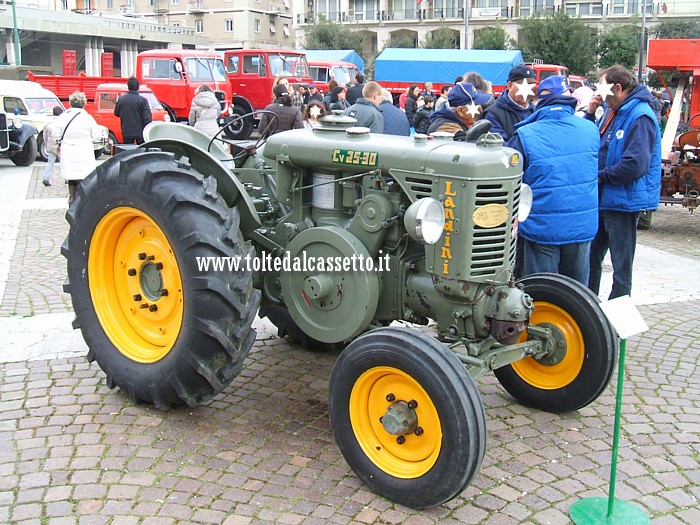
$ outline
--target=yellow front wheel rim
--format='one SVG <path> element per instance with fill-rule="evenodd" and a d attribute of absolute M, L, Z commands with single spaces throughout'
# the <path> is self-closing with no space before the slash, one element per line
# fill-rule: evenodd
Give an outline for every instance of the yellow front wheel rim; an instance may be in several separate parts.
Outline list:
<path fill-rule="evenodd" d="M 515 372 L 526 382 L 536 388 L 547 390 L 553 390 L 562 388 L 572 383 L 580 374 L 585 358 L 585 347 L 583 335 L 579 326 L 571 315 L 556 305 L 546 302 L 535 302 L 534 311 L 529 323 L 535 325 L 543 323 L 556 327 L 566 342 L 563 357 L 557 364 L 551 365 L 544 364 L 531 357 L 515 362 L 511 365 Z M 519 342 L 525 342 L 528 336 L 524 333 L 521 337 Z"/>
<path fill-rule="evenodd" d="M 410 479 L 422 476 L 432 468 L 439 457 L 442 441 L 442 430 L 438 412 L 430 397 L 418 382 L 405 372 L 392 367 L 376 367 L 366 371 L 358 378 L 353 387 L 350 398 L 350 420 L 355 436 L 364 452 L 373 463 L 384 472 L 397 478 Z M 415 410 L 420 431 L 404 435 L 402 440 L 397 436 L 386 431 L 380 420 L 390 405 L 399 401 L 416 402 Z"/>
<path fill-rule="evenodd" d="M 109 212 L 98 222 L 90 242 L 87 268 L 90 292 L 95 311 L 103 329 L 111 341 L 122 354 L 131 360 L 142 363 L 153 363 L 165 357 L 175 344 L 181 328 L 183 317 L 183 298 L 182 281 L 178 265 L 169 241 L 158 225 L 145 213 L 135 208 L 119 207 Z"/>

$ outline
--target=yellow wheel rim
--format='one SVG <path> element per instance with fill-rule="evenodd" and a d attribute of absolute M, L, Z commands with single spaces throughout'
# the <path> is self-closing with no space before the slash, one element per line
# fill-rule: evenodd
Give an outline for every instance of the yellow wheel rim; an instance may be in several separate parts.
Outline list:
<path fill-rule="evenodd" d="M 410 479 L 422 476 L 433 467 L 440 453 L 442 441 L 442 432 L 440 420 L 437 410 L 429 396 L 417 381 L 403 371 L 390 367 L 375 367 L 363 373 L 354 384 L 350 398 L 350 420 L 355 435 L 363 451 L 372 462 L 384 472 L 397 478 Z M 403 445 L 397 442 L 397 436 L 386 431 L 380 420 L 392 402 L 386 400 L 389 394 L 393 394 L 394 401 L 417 402 L 415 410 L 422 433 L 405 435 Z"/>
<path fill-rule="evenodd" d="M 572 317 L 560 307 L 547 302 L 535 302 L 535 308 L 529 323 L 534 325 L 545 323 L 555 326 L 564 338 L 566 342 L 564 356 L 557 364 L 551 365 L 542 364 L 531 356 L 516 362 L 511 365 L 517 374 L 526 382 L 536 388 L 547 390 L 553 390 L 565 387 L 570 384 L 579 376 L 584 362 L 585 352 L 585 346 L 582 333 L 578 325 Z M 518 342 L 525 342 L 528 334 L 524 333 Z"/>
<path fill-rule="evenodd" d="M 123 355 L 134 361 L 142 363 L 153 363 L 166 356 L 173 346 L 179 334 L 183 318 L 183 299 L 182 282 L 176 258 L 165 234 L 151 218 L 140 210 L 128 207 L 119 207 L 108 212 L 100 221 L 96 227 L 90 243 L 87 268 L 91 298 L 98 318 L 107 336 Z"/>

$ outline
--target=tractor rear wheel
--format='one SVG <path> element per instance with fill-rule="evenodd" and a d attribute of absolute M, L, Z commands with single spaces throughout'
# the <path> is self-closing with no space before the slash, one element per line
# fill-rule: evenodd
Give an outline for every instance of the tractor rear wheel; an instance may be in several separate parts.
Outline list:
<path fill-rule="evenodd" d="M 412 508 L 424 508 L 444 503 L 461 493 L 477 474 L 485 453 L 486 439 L 486 419 L 480 395 L 472 379 L 457 357 L 431 336 L 416 330 L 389 327 L 370 331 L 356 339 L 342 352 L 333 369 L 329 385 L 329 413 L 335 438 L 342 453 L 351 468 L 371 490 L 391 500 Z"/>
<path fill-rule="evenodd" d="M 534 301 L 534 310 L 529 324 L 547 327 L 552 331 L 554 344 L 551 352 L 542 358 L 529 357 L 495 370 L 495 375 L 503 387 L 521 404 L 553 413 L 563 413 L 579 409 L 593 402 L 604 390 L 608 384 L 614 368 L 616 352 L 616 334 L 599 306 L 599 300 L 590 290 L 574 280 L 562 275 L 543 273 L 525 277 L 519 281 Z M 527 334 L 522 335 L 520 342 L 527 340 Z"/>
<path fill-rule="evenodd" d="M 173 154 L 139 149 L 109 159 L 80 184 L 76 201 L 67 214 L 70 230 L 62 250 L 67 259 L 68 279 L 65 289 L 70 294 L 76 315 L 75 326 L 80 328 L 89 349 L 88 358 L 96 361 L 106 374 L 108 386 L 122 388 L 133 401 L 144 401 L 163 408 L 185 404 L 192 406 L 207 400 L 223 390 L 238 374 L 255 339 L 255 331 L 251 329 L 259 303 L 260 293 L 252 288 L 252 274 L 245 269 L 232 271 L 200 266 L 201 262 L 216 259 L 232 260 L 254 253 L 240 236 L 238 210 L 227 207 L 216 191 L 216 179 L 202 175 L 192 168 L 185 157 L 175 160 Z"/>

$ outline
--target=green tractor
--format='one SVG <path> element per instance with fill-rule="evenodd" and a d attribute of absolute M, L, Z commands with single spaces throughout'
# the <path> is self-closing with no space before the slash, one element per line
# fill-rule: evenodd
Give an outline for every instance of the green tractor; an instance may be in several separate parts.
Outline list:
<path fill-rule="evenodd" d="M 119 386 L 132 399 L 164 408 L 202 403 L 222 391 L 240 373 L 256 335 L 251 326 L 257 314 L 268 318 L 286 335 L 308 348 L 343 348 L 330 376 L 328 409 L 336 441 L 351 469 L 376 493 L 414 509 L 445 503 L 462 492 L 476 476 L 485 453 L 487 432 L 483 403 L 474 380 L 492 370 L 503 387 L 521 404 L 555 413 L 574 411 L 594 401 L 606 389 L 615 365 L 616 334 L 601 311 L 597 296 L 571 279 L 556 274 L 538 274 L 516 281 L 512 275 L 518 219 L 523 220 L 529 188 L 521 184 L 522 160 L 517 152 L 504 147 L 500 137 L 473 126 L 467 143 L 443 137 L 373 135 L 346 116 L 325 116 L 319 129 L 286 131 L 254 143 L 226 143 L 226 135 L 211 140 L 190 127 L 155 122 L 146 129 L 147 143 L 110 158 L 80 184 L 77 199 L 66 215 L 71 227 L 63 249 L 68 265 L 67 292 L 71 294 L 78 327 L 111 387 Z"/>

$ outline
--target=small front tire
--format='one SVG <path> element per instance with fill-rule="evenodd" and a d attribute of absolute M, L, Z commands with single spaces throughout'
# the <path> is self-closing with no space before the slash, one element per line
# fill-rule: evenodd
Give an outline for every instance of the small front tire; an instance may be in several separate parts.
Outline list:
<path fill-rule="evenodd" d="M 431 336 L 413 329 L 388 327 L 370 331 L 353 341 L 342 353 L 334 366 L 329 383 L 329 413 L 335 437 L 342 454 L 352 469 L 371 490 L 393 501 L 412 508 L 423 508 L 441 504 L 457 496 L 469 485 L 478 472 L 485 453 L 486 439 L 486 419 L 480 395 L 472 379 L 457 357 Z M 412 420 L 411 426 L 405 426 L 402 421 Z"/>
<path fill-rule="evenodd" d="M 593 402 L 605 389 L 613 372 L 616 354 L 616 334 L 599 306 L 599 300 L 590 290 L 571 278 L 556 274 L 542 273 L 528 276 L 518 281 L 532 298 L 535 305 L 530 324 L 543 326 L 552 330 L 556 343 L 550 355 L 539 358 L 527 357 L 493 371 L 501 385 L 521 404 L 548 412 L 563 413 L 579 409 Z M 523 334 L 520 342 L 524 342 L 528 334 Z"/>

